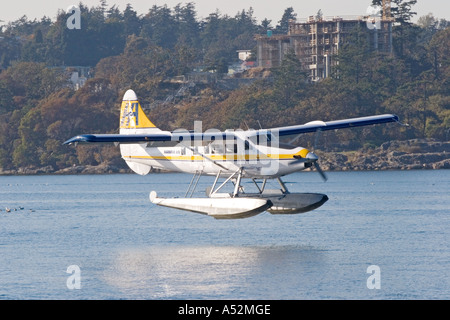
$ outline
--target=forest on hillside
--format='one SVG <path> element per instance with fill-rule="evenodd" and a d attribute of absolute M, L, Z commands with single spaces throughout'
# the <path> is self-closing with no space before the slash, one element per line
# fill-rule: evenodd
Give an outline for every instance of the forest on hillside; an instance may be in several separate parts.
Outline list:
<path fill-rule="evenodd" d="M 326 140 L 329 147 L 347 142 L 347 147 L 378 146 L 384 141 L 418 138 L 432 138 L 448 140 L 450 127 L 450 27 L 448 21 L 429 15 L 419 18 L 417 23 L 412 23 L 414 0 L 394 0 L 392 12 L 396 21 L 393 32 L 394 52 L 388 55 L 371 51 L 355 29 L 353 41 L 347 42 L 336 58 L 339 62 L 331 77 L 317 83 L 309 83 L 301 65 L 294 53 L 287 54 L 280 67 L 269 70 L 251 69 L 238 76 L 253 79 L 251 84 L 232 89 L 222 87 L 216 82 L 194 85 L 181 92 L 180 84 L 168 80 L 198 70 L 212 73 L 219 79 L 224 79 L 227 66 L 238 61 L 236 51 L 240 49 L 256 50 L 255 36 L 271 30 L 275 33 L 286 34 L 288 21 L 297 17 L 292 8 L 287 8 L 277 23 L 267 19 L 257 22 L 251 8 L 237 12 L 235 16 L 222 15 L 218 10 L 202 20 L 198 19 L 194 2 L 172 7 L 153 5 L 145 15 L 138 15 L 130 4 L 122 11 L 102 0 L 98 6 L 89 8 L 80 2 L 82 29 L 69 30 L 65 25 L 70 14 L 60 10 L 55 22 L 44 16 L 41 20 L 30 20 L 25 16 L 0 28 L 0 169 L 8 170 L 26 167 L 50 167 L 55 170 L 76 165 L 93 165 L 118 159 L 118 149 L 113 146 L 65 146 L 62 142 L 79 133 L 113 133 L 118 131 L 120 101 L 125 91 L 130 88 L 136 92 L 150 119 L 161 128 L 171 130 L 178 128 L 193 129 L 194 120 L 203 120 L 203 129 L 255 128 L 299 124 L 319 119 L 324 121 L 383 113 L 396 113 L 408 127 L 378 126 L 327 134 Z M 90 67 L 93 74 L 79 90 L 70 85 L 68 69 L 72 66 Z"/>

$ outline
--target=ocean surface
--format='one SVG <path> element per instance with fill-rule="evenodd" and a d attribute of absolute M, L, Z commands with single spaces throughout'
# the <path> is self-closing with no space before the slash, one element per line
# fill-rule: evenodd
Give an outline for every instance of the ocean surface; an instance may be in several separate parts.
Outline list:
<path fill-rule="evenodd" d="M 43 176 L 0 176 L 0 299 L 305 299 L 450 299 L 450 170 L 424 171 L 330 172 L 325 184 L 314 171 L 292 174 L 284 179 L 291 192 L 324 192 L 330 199 L 321 207 L 308 213 L 292 215 L 273 215 L 266 213 L 240 220 L 218 220 L 200 214 L 155 206 L 149 200 L 149 191 L 156 190 L 160 196 L 184 196 L 192 176 L 182 174 Z M 201 178 L 197 189 L 200 195 L 213 181 L 212 177 Z M 8 213 L 6 207 L 14 210 Z"/>

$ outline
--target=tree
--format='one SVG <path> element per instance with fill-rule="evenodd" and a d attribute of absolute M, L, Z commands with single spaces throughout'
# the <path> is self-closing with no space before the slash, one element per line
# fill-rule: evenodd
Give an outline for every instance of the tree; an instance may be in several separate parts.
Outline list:
<path fill-rule="evenodd" d="M 450 26 L 445 29 L 437 32 L 432 38 L 429 43 L 427 48 L 428 58 L 430 62 L 433 67 L 434 75 L 436 79 L 440 78 L 444 78 L 448 79 L 450 72 L 450 50 L 448 44 L 450 41 Z"/>
<path fill-rule="evenodd" d="M 288 7 L 284 12 L 282 17 L 280 21 L 278 23 L 275 30 L 277 34 L 287 34 L 289 30 L 289 21 L 292 20 L 296 20 L 296 13 L 294 13 L 294 9 L 292 7 Z"/>
<path fill-rule="evenodd" d="M 90 9 L 80 3 L 81 18 L 83 22 L 83 28 L 70 30 L 65 26 L 69 15 L 62 11 L 58 14 L 57 19 L 50 29 L 47 35 L 47 57 L 46 62 L 52 65 L 87 66 L 95 66 L 98 61 L 104 57 L 120 54 L 123 50 L 125 44 L 124 23 L 123 16 L 113 7 L 109 10 L 107 15 L 103 2 L 99 7 L 95 7 Z"/>
<path fill-rule="evenodd" d="M 126 36 L 133 35 L 139 35 L 141 31 L 141 19 L 137 16 L 137 12 L 133 10 L 131 4 L 127 4 L 126 8 L 124 11 L 123 15 L 125 30 L 124 32 Z"/>
<path fill-rule="evenodd" d="M 1 33 L 0 42 L 0 71 L 9 67 L 11 62 L 19 60 L 21 56 L 21 52 L 22 48 L 21 43 L 18 38 L 17 38 L 11 34 L 2 34 Z"/>
<path fill-rule="evenodd" d="M 271 20 L 268 20 L 266 17 L 263 21 L 262 19 L 260 26 L 258 28 L 260 34 L 267 34 L 267 32 L 273 28 L 271 25 Z"/>
<path fill-rule="evenodd" d="M 177 45 L 198 49 L 200 45 L 200 25 L 197 20 L 195 8 L 195 3 L 190 2 L 182 6 L 179 4 L 174 8 L 175 16 L 175 21 L 177 21 L 178 30 L 177 31 Z"/>
<path fill-rule="evenodd" d="M 364 65 L 371 53 L 367 39 L 367 33 L 358 25 L 350 34 L 346 41 L 342 45 L 336 58 L 338 63 L 333 71 L 335 77 L 344 81 L 358 84 L 363 77 L 365 70 Z"/>
<path fill-rule="evenodd" d="M 9 89 L 13 96 L 18 97 L 23 97 L 28 105 L 45 97 L 56 90 L 66 85 L 66 81 L 63 76 L 60 70 L 47 68 L 43 63 L 25 62 L 18 62 L 0 74 L 0 82 L 3 78 L 4 83 Z"/>
<path fill-rule="evenodd" d="M 319 9 L 315 16 L 316 20 L 321 20 L 323 16 L 323 13 L 321 9 Z"/>
<path fill-rule="evenodd" d="M 394 19 L 398 24 L 398 25 L 394 27 L 394 32 L 396 36 L 395 40 L 397 43 L 398 53 L 400 56 L 404 56 L 405 34 L 410 26 L 412 25 L 411 20 L 417 13 L 412 11 L 412 7 L 417 3 L 417 0 L 392 0 L 391 3 L 391 14 Z M 382 0 L 372 0 L 372 5 L 382 6 Z"/>
<path fill-rule="evenodd" d="M 149 12 L 143 19 L 142 31 L 141 35 L 145 37 L 150 39 L 156 45 L 164 48 L 168 48 L 173 49 L 177 41 L 177 35 L 178 27 L 177 22 L 173 17 L 171 9 L 165 5 L 160 7 L 156 5 L 154 5 Z"/>
<path fill-rule="evenodd" d="M 289 106 L 293 106 L 302 95 L 307 83 L 306 73 L 301 63 L 295 54 L 293 50 L 291 50 L 284 55 L 281 65 L 274 70 L 274 94 L 278 103 L 282 109 L 288 108 Z"/>
<path fill-rule="evenodd" d="M 417 3 L 417 0 L 392 0 L 391 3 L 391 10 L 390 8 L 391 15 L 396 21 L 403 25 L 406 24 L 410 24 L 411 18 L 418 13 L 412 11 L 412 7 Z M 382 7 L 382 0 L 372 0 L 372 5 Z"/>
<path fill-rule="evenodd" d="M 39 157 L 42 153 L 42 148 L 45 140 L 40 138 L 44 136 L 43 132 L 44 128 L 42 124 L 42 120 L 39 108 L 33 108 L 21 119 L 19 128 L 18 129 L 20 140 L 14 150 L 13 155 L 13 163 L 18 167 L 31 165 L 36 166 L 40 165 Z"/>
<path fill-rule="evenodd" d="M 14 110 L 13 99 L 13 94 L 5 82 L 6 81 L 0 81 L 0 115 L 1 115 Z"/>

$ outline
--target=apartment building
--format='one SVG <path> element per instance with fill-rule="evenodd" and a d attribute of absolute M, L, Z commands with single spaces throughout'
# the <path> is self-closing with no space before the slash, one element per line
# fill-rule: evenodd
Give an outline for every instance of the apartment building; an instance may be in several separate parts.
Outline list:
<path fill-rule="evenodd" d="M 335 58 L 343 44 L 352 40 L 350 36 L 356 30 L 360 30 L 365 34 L 370 48 L 379 52 L 390 53 L 392 50 L 392 20 L 386 19 L 373 19 L 372 21 L 370 17 L 348 16 L 346 17 L 310 17 L 303 21 L 297 21 L 291 20 L 289 23 L 289 30 L 287 35 L 271 35 L 271 34 L 256 36 L 257 44 L 257 66 L 270 68 L 279 66 L 285 54 L 292 49 L 309 74 L 310 81 L 318 81 L 331 75 L 331 69 L 337 62 Z"/>

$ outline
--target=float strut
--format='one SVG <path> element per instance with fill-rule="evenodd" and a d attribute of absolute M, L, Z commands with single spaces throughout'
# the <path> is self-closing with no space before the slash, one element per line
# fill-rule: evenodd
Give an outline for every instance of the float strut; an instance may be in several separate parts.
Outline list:
<path fill-rule="evenodd" d="M 289 193 L 283 181 L 278 177 L 277 179 L 281 187 L 283 193 Z"/>

